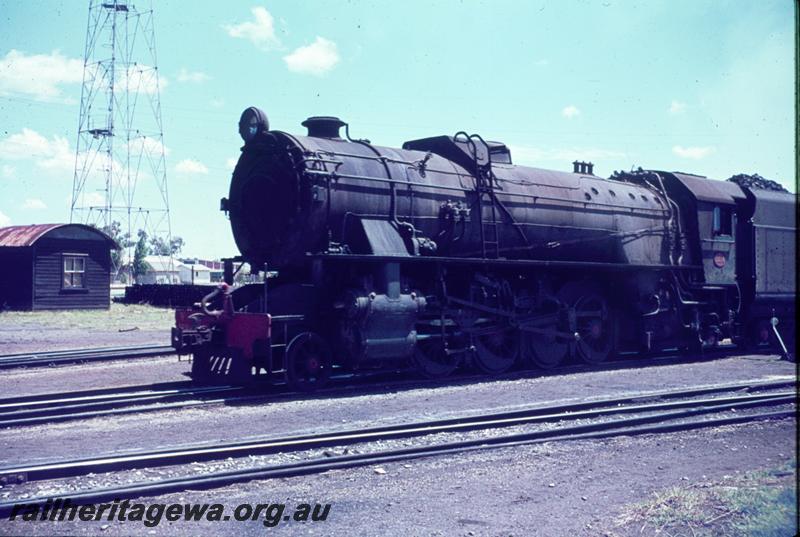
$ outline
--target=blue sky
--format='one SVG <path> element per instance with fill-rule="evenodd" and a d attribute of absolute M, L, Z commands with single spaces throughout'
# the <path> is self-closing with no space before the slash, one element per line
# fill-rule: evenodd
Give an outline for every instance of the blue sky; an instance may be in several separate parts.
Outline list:
<path fill-rule="evenodd" d="M 232 164 L 240 149 L 237 121 L 242 109 L 255 104 L 267 112 L 272 128 L 303 134 L 300 122 L 310 115 L 337 115 L 351 124 L 351 133 L 380 145 L 399 146 L 404 140 L 465 130 L 510 145 L 515 163 L 570 171 L 574 159 L 592 160 L 599 176 L 636 166 L 692 172 L 722 179 L 737 173 L 757 173 L 780 182 L 795 192 L 794 3 L 790 0 L 549 1 L 255 2 L 233 0 L 226 2 L 155 2 L 155 24 L 173 234 L 186 239 L 185 254 L 208 257 L 236 254 L 227 221 L 218 210 L 219 197 L 226 196 Z M 68 221 L 75 154 L 88 2 L 0 0 L 0 225 Z"/>

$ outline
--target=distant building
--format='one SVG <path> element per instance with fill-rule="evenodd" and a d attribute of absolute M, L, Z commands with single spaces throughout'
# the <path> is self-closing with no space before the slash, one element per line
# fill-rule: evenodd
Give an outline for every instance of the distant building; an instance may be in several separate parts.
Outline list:
<path fill-rule="evenodd" d="M 223 281 L 224 269 L 224 265 L 222 261 L 191 258 L 184 258 L 180 261 L 187 265 L 194 264 L 198 264 L 207 267 L 210 271 L 210 282 L 219 282 Z"/>
<path fill-rule="evenodd" d="M 111 250 L 116 247 L 113 239 L 98 229 L 82 224 L 39 224 L 0 228 L 0 307 L 21 310 L 76 309 L 108 309 L 110 304 Z"/>
<path fill-rule="evenodd" d="M 197 263 L 182 263 L 184 262 L 178 264 L 181 283 L 194 285 L 211 284 L 211 269 L 203 264 Z"/>
<path fill-rule="evenodd" d="M 179 265 L 180 266 L 180 262 L 167 256 L 147 256 L 143 259 L 147 264 L 147 269 L 145 273 L 136 278 L 136 283 L 141 284 L 181 284 Z"/>

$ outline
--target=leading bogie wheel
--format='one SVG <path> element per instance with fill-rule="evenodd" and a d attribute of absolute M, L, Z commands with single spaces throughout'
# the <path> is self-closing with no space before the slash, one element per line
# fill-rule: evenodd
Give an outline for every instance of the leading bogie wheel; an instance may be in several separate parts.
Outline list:
<path fill-rule="evenodd" d="M 299 391 L 313 391 L 326 385 L 330 378 L 332 367 L 332 354 L 329 346 L 325 340 L 317 334 L 312 332 L 303 332 L 292 339 L 286 350 L 286 379 L 290 387 Z"/>

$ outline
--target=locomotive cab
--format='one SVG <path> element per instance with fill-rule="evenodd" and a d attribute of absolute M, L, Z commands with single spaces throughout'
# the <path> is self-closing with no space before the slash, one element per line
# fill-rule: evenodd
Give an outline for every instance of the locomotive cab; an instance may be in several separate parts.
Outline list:
<path fill-rule="evenodd" d="M 690 237 L 690 253 L 695 265 L 702 266 L 702 281 L 695 282 L 709 286 L 733 286 L 737 285 L 736 274 L 736 234 L 738 214 L 737 203 L 741 203 L 745 198 L 744 192 L 735 184 L 686 173 L 669 173 L 661 172 L 667 187 L 680 206 L 690 208 L 683 216 L 686 232 Z"/>
<path fill-rule="evenodd" d="M 705 282 L 712 285 L 735 285 L 736 281 L 735 263 L 736 259 L 736 248 L 735 223 L 737 218 L 736 205 L 719 200 L 714 202 L 698 201 L 698 231 Z"/>

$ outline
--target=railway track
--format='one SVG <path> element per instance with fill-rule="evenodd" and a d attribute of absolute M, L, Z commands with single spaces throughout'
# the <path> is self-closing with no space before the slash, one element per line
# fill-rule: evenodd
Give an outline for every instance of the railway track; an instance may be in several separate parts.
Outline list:
<path fill-rule="evenodd" d="M 493 376 L 466 372 L 443 379 L 402 378 L 415 375 L 414 371 L 382 371 L 357 374 L 335 374 L 332 378 L 332 385 L 311 393 L 291 391 L 284 381 L 256 381 L 244 386 L 217 385 L 213 386 L 195 386 L 189 383 L 167 383 L 159 385 L 125 387 L 75 392 L 56 393 L 0 399 L 0 427 L 15 427 L 136 413 L 141 413 L 236 402 L 257 404 L 294 397 L 313 398 L 352 395 L 355 389 L 361 395 L 380 391 L 458 385 L 496 380 L 513 380 L 521 378 L 560 375 L 582 372 L 610 371 L 634 367 L 661 366 L 706 361 L 727 357 L 735 348 L 723 347 L 714 352 L 708 352 L 690 359 L 669 354 L 644 358 L 624 357 L 614 361 L 590 366 L 585 364 L 570 364 L 547 370 L 520 370 Z"/>
<path fill-rule="evenodd" d="M 175 465 L 234 457 L 305 451 L 327 447 L 350 446 L 372 442 L 499 429 L 516 426 L 549 425 L 544 428 L 508 434 L 441 442 L 422 443 L 418 446 L 366 453 L 309 459 L 298 463 L 265 466 L 199 475 L 194 475 L 48 497 L 52 499 L 69 497 L 73 502 L 91 502 L 169 493 L 187 489 L 211 488 L 249 480 L 294 476 L 331 470 L 475 450 L 546 442 L 662 433 L 772 419 L 794 418 L 797 410 L 784 408 L 797 402 L 795 382 L 782 381 L 724 385 L 682 390 L 655 392 L 626 397 L 605 399 L 440 420 L 416 422 L 382 427 L 278 438 L 266 438 L 241 442 L 192 445 L 160 450 L 134 452 L 79 459 L 55 461 L 51 463 L 0 468 L 0 480 L 11 482 L 46 480 L 107 472 Z M 8 512 L 14 503 L 0 503 L 0 514 Z M 43 503 L 48 498 L 35 498 L 24 503 Z M 774 409 L 764 412 L 752 412 L 765 407 Z"/>
<path fill-rule="evenodd" d="M 0 427 L 10 427 L 67 421 L 79 419 L 90 419 L 104 416 L 172 409 L 198 405 L 206 405 L 228 401 L 232 398 L 246 399 L 247 388 L 239 386 L 194 386 L 188 383 L 169 383 L 169 384 L 138 387 L 134 386 L 117 389 L 94 390 L 83 392 L 72 392 L 0 399 Z"/>
<path fill-rule="evenodd" d="M 86 362 L 98 362 L 129 358 L 141 358 L 175 354 L 172 346 L 150 345 L 141 346 L 89 348 L 0 355 L 0 369 L 46 367 L 60 364 Z M 733 345 L 721 345 L 715 348 L 705 350 L 696 356 L 692 357 L 664 351 L 647 356 L 634 353 L 626 353 L 613 360 L 594 365 L 584 364 L 566 364 L 540 372 L 555 373 L 570 371 L 587 371 L 631 367 L 637 364 L 646 365 L 656 365 L 683 362 L 704 361 L 722 358 L 742 350 Z M 775 351 L 769 349 L 756 349 L 752 351 L 763 354 Z M 516 375 L 528 372 L 517 370 L 502 375 Z"/>
<path fill-rule="evenodd" d="M 79 391 L 51 393 L 0 399 L 0 427 L 16 427 L 137 413 L 170 410 L 235 402 L 255 404 L 296 397 L 307 399 L 353 394 L 353 389 L 380 389 L 414 387 L 436 381 L 416 380 L 396 380 L 381 382 L 386 372 L 356 376 L 345 374 L 334 376 L 333 380 L 340 385 L 312 393 L 287 390 L 286 382 L 256 382 L 245 385 L 214 385 L 210 386 L 194 385 L 191 381 Z"/>
<path fill-rule="evenodd" d="M 174 354 L 174 350 L 171 346 L 157 345 L 142 346 L 112 347 L 75 349 L 0 355 L 0 369 L 4 369 L 20 367 L 40 367 L 68 363 L 105 361 L 128 358 L 140 358 Z"/>

